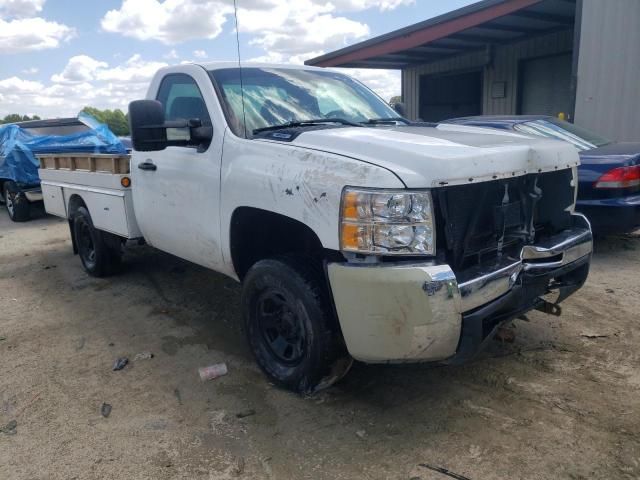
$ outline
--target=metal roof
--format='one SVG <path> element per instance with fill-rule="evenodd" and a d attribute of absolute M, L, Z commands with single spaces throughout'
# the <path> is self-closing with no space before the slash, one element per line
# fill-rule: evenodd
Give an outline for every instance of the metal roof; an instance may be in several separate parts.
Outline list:
<path fill-rule="evenodd" d="M 528 36 L 544 34 L 553 31 L 573 28 L 575 22 L 576 0 L 484 0 L 451 12 L 359 43 L 306 61 L 304 64 L 323 67 L 346 67 L 400 69 L 414 65 L 423 64 L 476 50 L 484 49 L 489 45 L 512 43 Z"/>

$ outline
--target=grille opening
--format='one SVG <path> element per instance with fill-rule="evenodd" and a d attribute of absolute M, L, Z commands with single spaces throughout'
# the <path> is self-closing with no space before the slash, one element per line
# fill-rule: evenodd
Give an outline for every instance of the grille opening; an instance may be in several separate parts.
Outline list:
<path fill-rule="evenodd" d="M 530 244 L 543 237 L 564 230 L 570 226 L 571 217 L 569 209 L 573 202 L 572 171 L 568 169 L 548 173 L 532 174 L 514 178 L 434 189 L 434 198 L 437 226 L 437 250 L 439 259 L 447 262 L 456 273 L 474 266 L 488 264 L 497 259 L 499 253 L 518 252 L 523 245 Z"/>

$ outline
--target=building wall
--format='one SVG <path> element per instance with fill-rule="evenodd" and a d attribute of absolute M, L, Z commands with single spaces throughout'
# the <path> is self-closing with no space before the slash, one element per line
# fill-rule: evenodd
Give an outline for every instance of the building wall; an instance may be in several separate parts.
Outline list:
<path fill-rule="evenodd" d="M 576 123 L 617 141 L 640 141 L 640 0 L 612 0 L 605 2 L 601 0 L 583 0 L 583 7 L 581 27 L 581 38 L 579 50 L 578 75 L 575 116 Z"/>
<path fill-rule="evenodd" d="M 419 111 L 419 96 L 420 76 L 427 74 L 437 74 L 476 69 L 483 69 L 483 114 L 487 115 L 506 114 L 517 114 L 519 61 L 526 59 L 568 52 L 573 50 L 573 29 L 531 38 L 507 45 L 494 47 L 492 56 L 484 51 L 463 55 L 403 70 L 402 79 L 403 100 L 407 107 L 408 118 L 416 119 Z M 494 82 L 506 82 L 506 94 L 504 98 L 492 99 L 491 88 Z M 621 0 L 635 2 L 640 6 L 640 0 Z M 601 0 L 590 0 L 597 2 Z"/>

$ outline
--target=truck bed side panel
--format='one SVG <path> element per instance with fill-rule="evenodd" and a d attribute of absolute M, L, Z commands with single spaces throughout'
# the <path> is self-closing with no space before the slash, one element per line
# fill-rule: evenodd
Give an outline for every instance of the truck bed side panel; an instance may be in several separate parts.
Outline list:
<path fill-rule="evenodd" d="M 62 187 L 50 184 L 42 183 L 41 186 L 46 210 L 49 214 L 65 218 L 69 217 L 68 216 Z"/>
<path fill-rule="evenodd" d="M 126 175 L 76 171 L 41 169 L 40 174 L 46 210 L 50 214 L 66 218 L 70 217 L 70 201 L 75 196 L 80 197 L 88 209 L 95 227 L 102 230 L 127 238 L 138 238 L 142 236 L 135 218 L 131 188 L 122 187 L 119 180 Z"/>

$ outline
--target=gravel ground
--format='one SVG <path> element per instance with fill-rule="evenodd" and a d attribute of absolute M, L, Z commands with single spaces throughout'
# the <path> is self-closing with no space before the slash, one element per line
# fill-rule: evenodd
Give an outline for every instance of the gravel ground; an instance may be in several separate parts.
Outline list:
<path fill-rule="evenodd" d="M 446 480 L 453 478 L 424 466 L 440 467 L 470 479 L 640 479 L 640 361 L 638 312 L 640 308 L 640 237 L 619 237 L 598 241 L 591 275 L 585 288 L 565 303 L 562 318 L 551 317 L 535 312 L 514 323 L 515 343 L 496 343 L 476 361 L 463 367 L 355 365 L 346 379 L 334 388 L 306 399 L 272 387 L 255 366 L 245 344 L 239 318 L 239 287 L 227 278 L 146 247 L 134 247 L 126 254 L 126 267 L 120 275 L 106 279 L 89 278 L 73 255 L 65 222 L 44 215 L 26 224 L 14 224 L 0 211 L 0 428 L 0 478 L 5 479 L 404 479 Z M 199 381 L 197 368 L 219 362 L 228 363 L 229 375 L 206 383 Z M 112 363 L 122 355 L 132 361 L 123 371 L 112 372 Z M 100 414 L 103 402 L 113 406 L 107 419 Z M 141 351 L 155 354 L 152 359 L 132 360 Z"/>

